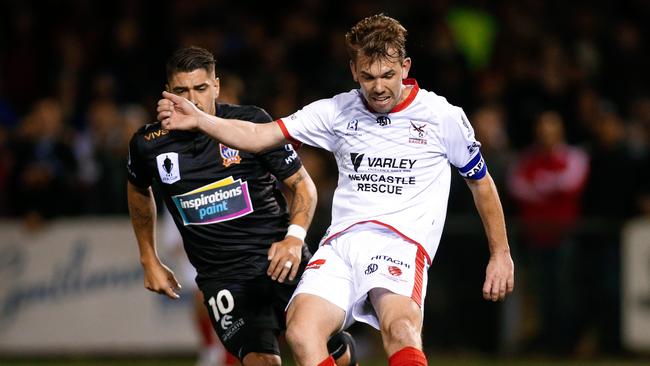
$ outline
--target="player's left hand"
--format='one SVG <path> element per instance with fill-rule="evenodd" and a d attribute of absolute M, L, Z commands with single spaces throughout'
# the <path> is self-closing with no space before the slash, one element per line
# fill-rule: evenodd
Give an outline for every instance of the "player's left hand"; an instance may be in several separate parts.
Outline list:
<path fill-rule="evenodd" d="M 293 281 L 297 274 L 301 261 L 303 241 L 293 236 L 288 236 L 281 241 L 272 244 L 268 252 L 269 266 L 267 270 L 267 275 L 281 283 L 288 277 L 289 281 Z"/>
<path fill-rule="evenodd" d="M 500 251 L 502 252 L 492 253 L 486 270 L 486 276 L 483 288 L 483 296 L 486 300 L 490 300 L 495 302 L 505 299 L 506 295 L 512 292 L 514 288 L 514 264 L 509 252 L 510 251 Z"/>

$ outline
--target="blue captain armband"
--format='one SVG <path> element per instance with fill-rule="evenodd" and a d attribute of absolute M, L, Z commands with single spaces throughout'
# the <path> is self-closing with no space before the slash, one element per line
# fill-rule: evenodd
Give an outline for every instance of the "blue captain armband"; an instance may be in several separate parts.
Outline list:
<path fill-rule="evenodd" d="M 487 171 L 487 167 L 485 162 L 479 150 L 479 153 L 466 165 L 458 170 L 461 176 L 465 177 L 464 178 L 477 180 L 482 178 L 486 175 Z"/>

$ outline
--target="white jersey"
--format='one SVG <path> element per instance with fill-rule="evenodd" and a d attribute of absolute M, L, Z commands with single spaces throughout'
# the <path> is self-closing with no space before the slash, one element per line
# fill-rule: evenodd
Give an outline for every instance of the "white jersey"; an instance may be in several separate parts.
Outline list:
<path fill-rule="evenodd" d="M 451 105 L 442 97 L 418 87 L 414 79 L 406 79 L 404 84 L 413 86 L 407 98 L 387 114 L 369 111 L 360 90 L 355 90 L 311 103 L 289 117 L 277 120 L 287 139 L 322 148 L 334 153 L 339 172 L 338 185 L 333 198 L 332 222 L 322 244 L 358 223 L 373 222 L 389 228 L 425 250 L 429 265 L 438 247 L 445 219 L 450 186 L 450 164 L 456 167 L 464 177 L 478 179 L 485 175 L 486 169 L 472 128 L 461 108 Z"/>

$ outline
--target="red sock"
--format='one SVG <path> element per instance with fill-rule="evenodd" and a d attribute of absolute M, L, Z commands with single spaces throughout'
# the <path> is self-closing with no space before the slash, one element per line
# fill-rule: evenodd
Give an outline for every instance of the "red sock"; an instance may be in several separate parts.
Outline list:
<path fill-rule="evenodd" d="M 237 365 L 238 363 L 238 359 L 230 353 L 226 352 L 226 358 L 225 365 L 231 366 L 232 365 Z"/>
<path fill-rule="evenodd" d="M 389 366 L 427 366 L 428 364 L 425 356 L 423 352 L 413 347 L 405 347 L 392 355 L 389 359 Z"/>
<path fill-rule="evenodd" d="M 210 320 L 209 316 L 199 316 L 197 320 L 197 324 L 201 335 L 203 346 L 207 346 L 211 345 L 216 342 L 216 336 Z"/>
<path fill-rule="evenodd" d="M 334 359 L 330 354 L 327 358 L 319 363 L 318 366 L 336 366 L 336 364 Z"/>

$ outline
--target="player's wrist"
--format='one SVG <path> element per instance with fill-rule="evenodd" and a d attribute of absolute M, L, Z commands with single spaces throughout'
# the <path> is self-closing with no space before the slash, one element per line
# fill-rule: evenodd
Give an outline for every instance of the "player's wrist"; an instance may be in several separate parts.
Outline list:
<path fill-rule="evenodd" d="M 196 126 L 194 127 L 202 132 L 207 132 L 207 126 L 211 123 L 215 123 L 210 121 L 207 117 L 201 114 L 194 116 L 196 122 Z"/>
<path fill-rule="evenodd" d="M 288 228 L 285 238 L 289 236 L 291 236 L 297 238 L 301 241 L 304 242 L 306 235 L 306 231 L 302 226 L 295 224 L 290 224 Z"/>

